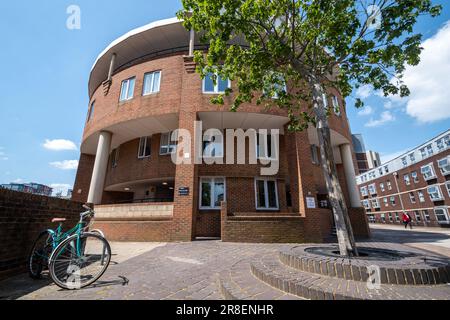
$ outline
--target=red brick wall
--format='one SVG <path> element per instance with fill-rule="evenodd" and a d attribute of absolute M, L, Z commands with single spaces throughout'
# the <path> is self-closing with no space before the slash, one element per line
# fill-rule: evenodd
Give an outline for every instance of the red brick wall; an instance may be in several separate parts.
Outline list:
<path fill-rule="evenodd" d="M 72 197 L 73 202 L 74 201 L 86 203 L 87 201 L 90 186 L 91 178 L 95 160 L 95 156 L 85 154 L 81 153 L 78 168 L 75 181 Z"/>
<path fill-rule="evenodd" d="M 56 228 L 57 225 L 51 223 L 52 218 L 59 217 L 67 218 L 69 220 L 64 224 L 66 229 L 75 225 L 79 219 L 79 214 L 83 211 L 82 204 L 77 202 L 23 193 L 0 189 L 0 237 L 1 241 L 0 250 L 0 279 L 22 272 L 26 271 L 26 263 L 32 246 L 40 233 L 45 230 L 51 228 Z"/>

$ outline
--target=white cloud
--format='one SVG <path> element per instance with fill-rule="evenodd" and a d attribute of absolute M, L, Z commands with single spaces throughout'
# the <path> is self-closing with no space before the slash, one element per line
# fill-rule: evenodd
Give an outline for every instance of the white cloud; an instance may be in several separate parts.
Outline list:
<path fill-rule="evenodd" d="M 450 78 L 450 20 L 433 37 L 427 40 L 422 43 L 424 50 L 421 55 L 421 61 L 419 65 L 414 67 L 408 66 L 405 71 L 404 80 L 411 91 L 411 95 L 407 101 L 406 113 L 415 118 L 422 123 L 430 123 L 450 118 L 450 92 L 449 88 Z"/>
<path fill-rule="evenodd" d="M 378 127 L 390 122 L 394 121 L 395 119 L 394 115 L 389 111 L 384 111 L 383 113 L 382 111 L 380 118 L 376 120 L 372 118 L 372 119 L 364 125 L 367 127 Z"/>
<path fill-rule="evenodd" d="M 23 179 L 19 178 L 15 180 L 14 179 L 13 183 L 22 183 L 25 181 Z"/>
<path fill-rule="evenodd" d="M 56 168 L 63 170 L 76 170 L 78 167 L 78 160 L 63 160 L 65 161 L 61 161 L 51 162 L 50 165 Z"/>
<path fill-rule="evenodd" d="M 9 160 L 9 159 L 6 154 L 5 152 L 1 151 L 0 152 L 0 161 L 5 161 Z M 3 150 L 3 148 L 0 148 L 0 150 Z"/>
<path fill-rule="evenodd" d="M 406 149 L 401 151 L 390 153 L 382 153 L 380 154 L 381 162 L 383 164 L 392 160 L 396 158 L 409 151 L 411 149 Z"/>
<path fill-rule="evenodd" d="M 77 147 L 75 143 L 69 140 L 60 139 L 50 140 L 46 139 L 45 143 L 43 145 L 46 149 L 54 151 L 74 150 L 77 150 Z"/>
<path fill-rule="evenodd" d="M 358 113 L 358 115 L 363 116 L 368 116 L 372 114 L 373 114 L 374 111 L 372 107 L 370 106 L 366 106 L 362 108 Z"/>
<path fill-rule="evenodd" d="M 356 96 L 362 99 L 365 99 L 369 97 L 373 94 L 373 90 L 371 86 L 369 85 L 364 85 L 360 87 L 359 87 L 356 92 Z"/>

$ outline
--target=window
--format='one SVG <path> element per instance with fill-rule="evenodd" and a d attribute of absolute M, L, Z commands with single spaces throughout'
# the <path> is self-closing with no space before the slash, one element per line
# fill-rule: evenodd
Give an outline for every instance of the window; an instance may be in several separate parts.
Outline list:
<path fill-rule="evenodd" d="M 433 155 L 433 151 L 432 144 L 430 144 L 426 146 L 426 148 L 428 156 L 432 156 Z"/>
<path fill-rule="evenodd" d="M 320 164 L 319 155 L 318 149 L 316 145 L 311 145 L 311 151 L 312 163 L 317 165 Z"/>
<path fill-rule="evenodd" d="M 391 222 L 393 222 L 393 218 L 392 213 L 389 213 L 388 215 L 390 223 Z"/>
<path fill-rule="evenodd" d="M 395 214 L 395 219 L 398 223 L 400 221 L 399 214 L 397 211 Z"/>
<path fill-rule="evenodd" d="M 360 188 L 361 195 L 364 196 L 368 196 L 368 193 L 367 188 L 368 187 L 364 186 Z"/>
<path fill-rule="evenodd" d="M 376 176 L 374 171 L 370 171 L 372 172 L 368 172 L 370 173 L 368 174 L 370 179 L 374 179 Z"/>
<path fill-rule="evenodd" d="M 408 166 L 407 159 L 408 158 L 404 157 L 402 159 L 401 157 L 402 164 L 404 167 Z"/>
<path fill-rule="evenodd" d="M 446 148 L 450 147 L 450 135 L 448 135 L 444 137 L 444 141 L 445 145 Z"/>
<path fill-rule="evenodd" d="M 442 174 L 445 176 L 450 174 L 450 156 L 447 156 L 447 157 L 438 161 L 438 166 L 440 169 Z"/>
<path fill-rule="evenodd" d="M 415 171 L 411 173 L 411 175 L 413 179 L 414 183 L 418 183 L 419 182 L 419 178 L 417 172 Z"/>
<path fill-rule="evenodd" d="M 372 184 L 368 186 L 368 190 L 371 195 L 377 194 L 376 185 L 374 184 Z"/>
<path fill-rule="evenodd" d="M 392 190 L 392 187 L 390 179 L 389 181 L 388 179 L 386 183 L 387 183 L 388 190 Z"/>
<path fill-rule="evenodd" d="M 384 166 L 384 169 L 386 174 L 389 173 L 389 167 L 388 166 Z"/>
<path fill-rule="evenodd" d="M 380 183 L 380 188 L 381 192 L 385 192 L 385 188 L 384 183 Z"/>
<path fill-rule="evenodd" d="M 270 87 L 264 88 L 263 93 L 266 94 L 271 94 L 272 99 L 278 99 L 279 97 L 279 92 L 281 91 L 286 93 L 287 92 L 287 88 L 286 83 L 282 74 L 273 74 L 273 77 L 270 78 L 269 82 L 272 81 L 274 82 L 269 86 Z"/>
<path fill-rule="evenodd" d="M 224 148 L 222 139 L 218 136 L 214 136 L 214 135 L 210 137 L 206 135 L 204 135 L 203 148 L 203 153 L 204 157 L 223 157 L 223 152 Z"/>
<path fill-rule="evenodd" d="M 410 179 L 409 174 L 405 174 L 407 175 L 404 175 L 404 180 L 406 185 L 410 185 Z"/>
<path fill-rule="evenodd" d="M 416 154 L 413 153 L 409 154 L 409 158 L 412 163 L 416 162 L 415 161 L 415 155 Z"/>
<path fill-rule="evenodd" d="M 424 177 L 425 180 L 430 180 L 436 178 L 436 176 L 434 170 L 433 164 L 429 163 L 431 164 L 426 165 L 422 167 L 421 168 L 421 172 Z"/>
<path fill-rule="evenodd" d="M 373 198 L 375 199 L 371 199 L 371 203 L 372 207 L 376 209 L 379 208 L 380 208 L 380 206 L 379 202 L 377 198 Z"/>
<path fill-rule="evenodd" d="M 425 197 L 423 191 L 418 191 L 418 196 L 420 204 L 421 203 L 425 202 Z"/>
<path fill-rule="evenodd" d="M 441 150 L 445 149 L 444 140 L 442 139 L 438 139 L 436 142 L 437 147 L 439 151 L 443 151 Z"/>
<path fill-rule="evenodd" d="M 255 179 L 255 184 L 256 206 L 256 210 L 278 210 L 279 206 L 278 204 L 278 200 L 277 185 L 276 180 L 272 179 Z"/>
<path fill-rule="evenodd" d="M 120 101 L 126 101 L 132 99 L 134 94 L 135 81 L 135 77 L 122 81 L 122 83 L 120 97 Z"/>
<path fill-rule="evenodd" d="M 151 137 L 141 137 L 140 139 L 138 151 L 138 158 L 140 159 L 148 157 L 150 157 L 151 153 Z"/>
<path fill-rule="evenodd" d="M 174 141 L 172 138 L 172 133 L 174 132 L 167 132 L 169 133 L 164 133 L 161 135 L 160 148 L 160 155 L 166 155 L 171 154 L 174 152 L 175 152 L 177 144 L 176 139 Z"/>
<path fill-rule="evenodd" d="M 160 91 L 161 71 L 155 71 L 157 72 L 152 72 L 144 74 L 143 94 L 143 95 L 147 95 L 157 93 Z"/>
<path fill-rule="evenodd" d="M 200 183 L 200 209 L 212 209 L 216 210 L 221 208 L 221 202 L 225 200 L 226 195 L 225 194 L 225 178 L 201 178 Z"/>
<path fill-rule="evenodd" d="M 387 207 L 389 206 L 388 199 L 386 196 L 384 199 L 383 197 L 383 201 L 386 208 Z"/>
<path fill-rule="evenodd" d="M 447 208 L 443 207 L 436 207 L 434 210 L 437 221 L 442 224 L 448 224 L 450 223 Z"/>
<path fill-rule="evenodd" d="M 385 214 L 384 213 L 380 215 L 382 216 L 380 216 L 383 223 L 387 222 L 386 221 Z"/>
<path fill-rule="evenodd" d="M 334 112 L 337 116 L 340 116 L 341 114 L 341 109 L 339 104 L 339 100 L 337 96 L 333 95 L 332 97 L 332 101 Z"/>
<path fill-rule="evenodd" d="M 119 148 L 117 148 L 113 150 L 111 154 L 111 164 L 112 168 L 116 168 L 118 164 L 119 154 Z"/>
<path fill-rule="evenodd" d="M 256 151 L 258 160 L 259 159 L 276 159 L 276 148 L 275 144 L 276 142 L 272 140 L 272 135 L 270 134 L 262 134 L 261 132 L 257 134 L 256 144 L 257 142 Z"/>
<path fill-rule="evenodd" d="M 417 222 L 421 222 L 422 220 L 422 219 L 421 215 L 419 211 L 415 211 L 415 215 L 416 219 Z"/>
<path fill-rule="evenodd" d="M 450 182 L 448 182 L 445 184 L 447 191 L 447 192 L 450 198 Z"/>
<path fill-rule="evenodd" d="M 231 83 L 228 79 L 224 79 L 217 74 L 210 73 L 206 75 L 206 76 L 203 80 L 203 93 L 212 94 L 216 94 L 225 93 L 226 89 L 230 88 L 231 87 Z M 213 79 L 215 75 L 216 82 L 215 84 Z"/>
<path fill-rule="evenodd" d="M 412 203 L 416 203 L 416 201 L 415 196 L 413 192 L 410 192 L 409 195 L 411 204 Z"/>
<path fill-rule="evenodd" d="M 427 149 L 424 148 L 420 149 L 420 151 L 422 158 L 426 158 L 427 156 L 426 150 Z"/>
<path fill-rule="evenodd" d="M 92 118 L 94 114 L 95 105 L 95 101 L 93 102 L 92 102 L 88 111 L 87 123 L 88 122 L 92 119 Z"/>
<path fill-rule="evenodd" d="M 429 211 L 427 210 L 423 210 L 422 212 L 425 220 L 426 222 L 430 222 L 431 221 Z"/>
<path fill-rule="evenodd" d="M 395 196 L 391 196 L 390 199 L 391 205 L 394 206 L 395 206 L 396 202 L 395 200 Z"/>
<path fill-rule="evenodd" d="M 367 210 L 370 210 L 371 208 L 371 206 L 369 200 L 365 199 L 367 200 L 363 200 L 362 203 L 363 207 Z"/>
<path fill-rule="evenodd" d="M 427 190 L 431 200 L 434 201 L 438 201 L 443 200 L 443 197 L 441 192 L 440 187 L 435 185 L 436 186 L 429 186 Z"/>
<path fill-rule="evenodd" d="M 380 168 L 378 169 L 380 177 L 382 174 L 383 176 L 383 170 L 384 169 Z"/>

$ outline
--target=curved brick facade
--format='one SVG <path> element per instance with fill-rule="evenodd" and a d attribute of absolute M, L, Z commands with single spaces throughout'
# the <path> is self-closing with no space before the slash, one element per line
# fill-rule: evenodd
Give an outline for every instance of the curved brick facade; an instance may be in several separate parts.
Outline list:
<path fill-rule="evenodd" d="M 277 128 L 284 131 L 287 120 L 285 111 L 274 108 L 265 110 L 255 104 L 244 104 L 236 114 L 227 114 L 233 97 L 226 98 L 223 108 L 210 103 L 211 94 L 205 94 L 202 89 L 202 78 L 192 70 L 192 58 L 186 57 L 189 39 L 185 40 L 186 50 L 153 57 L 149 51 L 148 59 L 133 60 L 114 69 L 109 84 L 101 85 L 93 91 L 90 104 L 95 106 L 83 134 L 82 152 L 73 195 L 74 200 L 87 201 L 92 180 L 101 177 L 104 188 L 98 205 L 128 205 L 129 215 L 127 219 L 118 221 L 110 216 L 97 218 L 98 224 L 111 239 L 142 241 L 187 241 L 200 237 L 222 237 L 226 240 L 241 239 L 247 234 L 249 240 L 288 242 L 308 240 L 322 241 L 330 236 L 332 227 L 331 210 L 324 208 L 311 209 L 306 206 L 306 197 L 313 198 L 317 207 L 326 197 L 325 185 L 319 165 L 313 163 L 312 154 L 314 131 L 298 133 L 285 133 L 280 136 L 280 161 L 278 174 L 270 177 L 275 182 L 278 205 L 275 210 L 257 210 L 256 205 L 257 189 L 255 180 L 260 177 L 262 164 L 250 165 L 201 164 L 175 165 L 169 155 L 160 155 L 161 135 L 176 128 L 186 129 L 194 136 L 194 121 L 202 120 L 205 127 L 213 127 L 228 116 L 233 116 L 233 128 L 249 127 L 249 123 L 257 125 L 256 129 L 270 129 L 277 122 Z M 341 144 L 351 144 L 351 136 L 345 110 L 345 103 L 338 92 L 331 90 L 329 100 L 331 106 L 331 94 L 337 95 L 341 108 L 341 115 L 331 115 L 330 120 L 334 142 L 335 151 L 338 155 L 338 170 L 347 201 L 349 194 L 345 181 L 346 174 L 339 155 Z M 202 208 L 200 199 L 208 199 L 208 195 L 199 194 L 203 179 L 220 178 L 224 183 L 227 219 L 222 219 L 224 207 Z M 136 203 L 145 202 L 150 207 L 161 201 L 173 203 L 173 217 L 163 221 L 151 218 L 143 218 L 133 213 Z M 154 71 L 161 71 L 160 91 L 154 94 L 143 96 L 144 74 Z M 111 136 L 112 144 L 107 151 L 110 155 L 107 163 L 100 164 L 100 157 L 96 154 L 99 132 L 107 132 Z M 131 100 L 120 102 L 122 81 L 135 76 L 134 96 Z M 140 137 L 151 136 L 150 147 L 151 155 L 142 159 L 138 158 Z M 352 214 L 355 223 L 361 226 L 361 235 L 367 235 L 365 214 Z M 127 43 L 127 39 L 109 50 L 123 59 Z M 243 226 L 249 214 L 252 222 L 250 229 L 267 234 L 256 236 L 248 235 L 249 230 Z M 268 222 L 267 214 L 271 215 L 270 221 L 276 221 L 277 228 L 257 228 Z M 101 75 L 95 66 L 91 78 L 108 78 L 107 72 Z M 112 165 L 115 148 L 119 149 L 116 164 Z M 269 200 L 269 182 L 263 191 Z M 192 145 L 191 154 L 195 152 Z"/>

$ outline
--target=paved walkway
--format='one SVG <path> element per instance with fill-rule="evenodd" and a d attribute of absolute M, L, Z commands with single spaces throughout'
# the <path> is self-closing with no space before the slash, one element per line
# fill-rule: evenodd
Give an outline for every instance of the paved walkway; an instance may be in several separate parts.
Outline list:
<path fill-rule="evenodd" d="M 30 280 L 27 275 L 22 275 L 0 282 L 0 299 L 91 299 L 173 299 L 182 300 L 223 299 L 223 288 L 220 279 L 232 278 L 232 283 L 241 290 L 245 290 L 248 298 L 290 299 L 295 298 L 268 286 L 256 284 L 251 277 L 236 278 L 235 269 L 250 270 L 250 261 L 263 254 L 274 253 L 291 245 L 267 244 L 247 244 L 225 243 L 218 241 L 200 241 L 189 243 L 173 243 L 165 244 L 143 243 L 126 244 L 112 243 L 113 255 L 112 262 L 106 274 L 92 287 L 77 291 L 64 291 L 53 285 L 48 278 L 37 281 Z M 404 230 L 383 226 L 373 226 L 373 242 L 380 246 L 393 249 L 411 249 L 411 247 L 425 246 L 427 251 L 450 256 L 449 233 L 440 229 L 430 230 Z"/>

